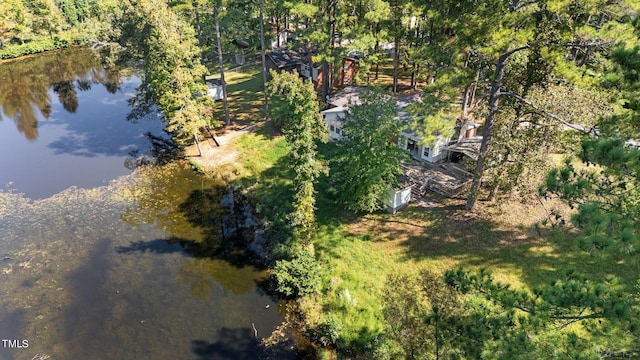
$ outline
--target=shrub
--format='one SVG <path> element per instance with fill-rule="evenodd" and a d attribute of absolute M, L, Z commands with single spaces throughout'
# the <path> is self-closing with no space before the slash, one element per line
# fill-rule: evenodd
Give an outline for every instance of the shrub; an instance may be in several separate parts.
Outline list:
<path fill-rule="evenodd" d="M 311 294 L 319 290 L 321 285 L 321 275 L 322 269 L 310 250 L 304 249 L 297 252 L 291 260 L 283 260 L 277 261 L 274 271 L 277 282 L 277 290 L 281 293 L 287 296 L 299 297 Z"/>
<path fill-rule="evenodd" d="M 325 320 L 313 328 L 309 330 L 309 338 L 314 342 L 323 346 L 335 345 L 337 342 L 343 329 L 343 324 L 339 318 L 335 315 L 330 313 L 323 319 Z"/>
<path fill-rule="evenodd" d="M 56 37 L 52 39 L 35 40 L 21 44 L 9 45 L 0 49 L 0 59 L 9 59 L 27 55 L 34 54 L 57 49 L 65 48 L 76 43 L 78 43 L 66 35 L 62 37 Z"/>

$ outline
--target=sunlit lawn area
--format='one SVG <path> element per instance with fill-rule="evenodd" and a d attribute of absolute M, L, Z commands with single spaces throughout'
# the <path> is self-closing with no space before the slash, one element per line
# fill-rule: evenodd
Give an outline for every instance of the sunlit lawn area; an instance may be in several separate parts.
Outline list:
<path fill-rule="evenodd" d="M 433 207 L 427 208 L 414 205 L 394 215 L 383 213 L 360 215 L 347 212 L 334 202 L 330 193 L 327 178 L 323 178 L 318 185 L 317 204 L 318 229 L 313 240 L 317 256 L 325 270 L 322 292 L 304 305 L 310 320 L 320 322 L 330 313 L 343 323 L 341 336 L 346 345 L 356 346 L 373 338 L 382 330 L 382 293 L 387 277 L 392 274 L 417 273 L 423 269 L 442 274 L 445 270 L 463 266 L 468 269 L 488 268 L 497 280 L 517 288 L 532 288 L 548 283 L 570 266 L 583 273 L 594 274 L 594 278 L 603 278 L 608 274 L 624 275 L 625 271 L 615 264 L 603 265 L 602 260 L 586 258 L 584 253 L 575 250 L 570 237 L 558 233 L 553 229 L 535 227 L 547 214 L 540 204 L 515 201 L 499 205 L 481 203 L 476 213 L 468 213 L 463 209 L 464 201 L 443 198 L 438 195 L 429 195 Z M 264 129 L 256 133 L 248 134 L 237 140 L 234 146 L 243 152 L 240 182 L 258 202 L 258 208 L 265 217 L 283 217 L 291 208 L 291 172 L 287 161 L 288 147 L 281 136 L 274 136 Z M 330 146 L 320 146 L 323 152 L 330 152 Z"/>
<path fill-rule="evenodd" d="M 264 97 L 262 88 L 263 84 L 262 80 L 261 71 L 258 67 L 245 67 L 238 70 L 225 72 L 225 79 L 227 83 L 227 90 L 229 111 L 233 129 L 239 129 L 251 125 L 261 120 L 264 116 Z M 216 119 L 224 122 L 224 115 L 223 100 L 217 100 L 215 112 Z M 209 78 L 220 78 L 219 74 L 206 77 Z"/>
<path fill-rule="evenodd" d="M 225 79 L 227 83 L 228 103 L 231 121 L 232 122 L 231 129 L 239 129 L 262 122 L 264 119 L 264 104 L 263 81 L 261 69 L 259 66 L 249 66 L 236 70 L 225 72 Z M 216 102 L 215 117 L 224 123 L 224 116 L 223 99 Z M 274 98 L 269 101 L 270 110 L 271 114 L 277 114 L 277 109 L 281 105 L 278 99 Z M 219 78 L 218 74 L 206 78 Z"/>
<path fill-rule="evenodd" d="M 488 268 L 499 282 L 509 283 L 513 287 L 531 289 L 548 283 L 559 276 L 561 271 L 571 267 L 596 279 L 603 279 L 611 273 L 631 282 L 634 272 L 626 265 L 590 257 L 574 247 L 570 229 L 563 228 L 562 232 L 539 225 L 553 204 L 530 199 L 525 202 L 514 199 L 499 205 L 481 202 L 474 213 L 464 211 L 464 200 L 446 198 L 429 193 L 429 208 L 412 205 L 394 215 L 383 213 L 360 215 L 348 212 L 333 200 L 329 178 L 323 177 L 317 185 L 317 207 L 318 229 L 313 239 L 316 255 L 324 269 L 323 292 L 304 304 L 309 320 L 322 322 L 330 312 L 342 322 L 341 338 L 347 346 L 372 339 L 382 330 L 382 290 L 389 274 L 417 273 L 423 269 L 438 273 L 461 266 L 470 269 Z M 237 179 L 258 202 L 258 208 L 267 219 L 285 214 L 291 207 L 291 170 L 288 165 L 287 156 L 289 149 L 283 139 L 268 126 L 254 133 L 245 134 L 232 145 L 241 153 Z M 251 84 L 257 88 L 262 84 L 255 79 L 257 71 L 231 76 L 229 89 L 234 89 L 233 97 L 250 97 L 262 91 L 243 88 Z M 319 146 L 322 155 L 329 157 L 334 148 L 331 144 Z M 236 105 L 247 110 L 247 114 L 258 114 L 259 110 L 251 109 L 251 104 Z"/>

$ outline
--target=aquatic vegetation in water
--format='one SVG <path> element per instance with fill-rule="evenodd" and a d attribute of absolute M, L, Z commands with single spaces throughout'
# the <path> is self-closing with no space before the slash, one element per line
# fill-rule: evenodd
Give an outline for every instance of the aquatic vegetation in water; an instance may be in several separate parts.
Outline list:
<path fill-rule="evenodd" d="M 214 354 L 227 346 L 224 328 L 252 332 L 252 322 L 260 335 L 266 337 L 282 319 L 277 307 L 270 298 L 256 291 L 256 283 L 262 276 L 253 267 L 236 265 L 191 250 L 206 246 L 212 235 L 207 233 L 221 220 L 215 218 L 221 195 L 211 194 L 217 189 L 215 183 L 194 173 L 186 163 L 174 163 L 161 167 L 151 166 L 138 170 L 135 175 L 122 177 L 103 187 L 92 189 L 70 188 L 47 199 L 31 200 L 20 194 L 0 192 L 0 280 L 3 286 L 0 301 L 0 334 L 10 322 L 13 336 L 29 339 L 28 357 L 46 353 L 56 358 L 89 358 L 98 354 L 104 359 L 181 358 L 193 356 L 195 341 L 206 340 L 206 350 Z M 258 350 L 258 340 L 251 336 L 250 349 Z"/>

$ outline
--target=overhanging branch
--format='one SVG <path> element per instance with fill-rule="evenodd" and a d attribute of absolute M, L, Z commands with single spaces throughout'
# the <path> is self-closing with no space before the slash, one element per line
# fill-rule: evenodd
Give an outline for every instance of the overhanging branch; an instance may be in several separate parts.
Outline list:
<path fill-rule="evenodd" d="M 588 130 L 581 126 L 573 124 L 552 113 L 545 110 L 536 105 L 532 102 L 516 94 L 508 92 L 501 92 L 499 96 L 506 96 L 511 97 L 522 103 L 527 105 L 535 110 L 540 113 L 561 123 L 567 127 L 573 129 L 582 133 L 586 135 L 596 135 L 596 131 L 594 127 Z"/>

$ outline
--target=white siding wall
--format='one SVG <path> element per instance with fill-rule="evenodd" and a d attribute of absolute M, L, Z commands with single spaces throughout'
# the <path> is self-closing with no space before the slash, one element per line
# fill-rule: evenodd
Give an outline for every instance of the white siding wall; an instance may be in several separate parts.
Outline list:
<path fill-rule="evenodd" d="M 394 214 L 401 208 L 407 205 L 411 200 L 411 187 L 408 187 L 401 190 L 394 191 L 393 189 L 388 189 L 386 197 L 384 203 L 388 212 Z"/>
<path fill-rule="evenodd" d="M 329 135 L 330 140 L 338 140 L 342 138 L 342 129 L 341 131 L 342 123 L 341 119 L 344 115 L 344 112 L 334 112 L 328 111 L 330 112 L 323 112 L 324 117 Z"/>
<path fill-rule="evenodd" d="M 434 163 L 442 160 L 445 156 L 443 149 L 445 141 L 439 136 L 435 144 L 430 147 L 425 147 L 424 145 L 420 144 L 421 138 L 413 133 L 401 132 L 398 144 L 399 147 L 404 150 L 409 151 L 411 156 L 416 159 Z M 410 151 L 410 144 L 413 144 L 413 151 Z"/>

